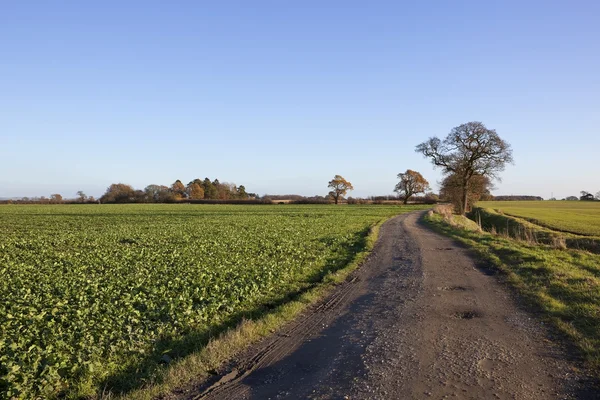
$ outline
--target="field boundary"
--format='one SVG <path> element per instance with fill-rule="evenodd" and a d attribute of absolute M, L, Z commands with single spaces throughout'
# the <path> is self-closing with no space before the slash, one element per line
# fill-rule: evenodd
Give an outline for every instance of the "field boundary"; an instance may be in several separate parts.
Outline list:
<path fill-rule="evenodd" d="M 500 209 L 494 209 L 495 211 L 503 214 L 512 218 L 519 219 L 523 220 L 543 228 L 548 229 L 555 232 L 568 234 L 575 235 L 581 237 L 585 237 L 594 238 L 597 236 L 592 234 L 587 234 L 579 232 L 556 228 L 546 224 L 544 222 L 534 218 L 526 217 L 510 214 L 510 212 L 505 212 Z"/>
<path fill-rule="evenodd" d="M 273 333 L 296 318 L 303 312 L 328 295 L 335 286 L 347 279 L 352 272 L 362 265 L 372 251 L 379 236 L 380 227 L 387 221 L 401 214 L 383 218 L 370 226 L 365 237 L 365 246 L 363 250 L 356 254 L 352 261 L 342 268 L 325 276 L 322 280 L 299 295 L 297 298 L 283 304 L 253 320 L 243 320 L 235 328 L 225 331 L 213 339 L 202 349 L 179 360 L 175 361 L 155 376 L 154 381 L 147 384 L 140 389 L 121 395 L 115 395 L 111 393 L 103 393 L 99 399 L 148 400 L 173 392 L 194 382 L 203 380 L 211 376 L 221 366 L 252 344 Z"/>
<path fill-rule="evenodd" d="M 473 205 L 477 208 L 492 209 L 502 214 L 522 219 L 542 227 L 558 232 L 575 235 L 579 237 L 593 237 L 600 238 L 600 202 L 582 201 L 480 201 Z"/>
<path fill-rule="evenodd" d="M 534 222 L 536 220 L 513 215 L 493 208 L 474 207 L 469 215 L 469 218 L 479 224 L 484 230 L 531 243 L 548 245 L 554 248 L 565 248 L 588 251 L 593 253 L 600 254 L 600 238 L 594 236 L 578 234 L 563 230 L 559 230 Z"/>

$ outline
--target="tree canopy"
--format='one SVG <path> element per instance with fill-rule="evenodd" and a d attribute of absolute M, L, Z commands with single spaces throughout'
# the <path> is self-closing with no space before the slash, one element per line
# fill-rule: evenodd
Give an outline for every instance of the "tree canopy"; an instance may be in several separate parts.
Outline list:
<path fill-rule="evenodd" d="M 439 167 L 445 175 L 453 175 L 460 181 L 461 199 L 461 206 L 460 213 L 464 214 L 468 209 L 469 186 L 474 176 L 484 176 L 490 178 L 498 178 L 498 173 L 504 170 L 506 164 L 513 162 L 511 146 L 499 137 L 495 130 L 486 128 L 483 123 L 475 121 L 466 123 L 452 129 L 443 141 L 435 136 L 416 146 L 416 151 L 429 158 L 435 167 Z"/>
<path fill-rule="evenodd" d="M 421 193 L 425 193 L 425 191 L 429 190 L 429 183 L 419 172 L 408 169 L 404 173 L 400 173 L 396 176 L 401 180 L 396 185 L 394 191 L 403 196 L 404 204 L 407 204 L 409 198 L 416 194 Z"/>
<path fill-rule="evenodd" d="M 464 209 L 462 185 L 462 177 L 456 174 L 450 174 L 445 177 L 440 184 L 440 198 L 446 201 L 450 201 L 459 212 Z M 489 177 L 481 175 L 475 175 L 471 178 L 470 182 L 467 200 L 469 206 L 480 200 L 492 200 L 491 190 L 493 187 L 492 181 Z"/>
<path fill-rule="evenodd" d="M 136 202 L 136 196 L 135 191 L 132 186 L 126 184 L 120 183 L 111 184 L 107 189 L 104 195 L 99 199 L 103 203 L 121 203 Z"/>
<path fill-rule="evenodd" d="M 338 204 L 339 200 L 343 199 L 347 192 L 354 189 L 351 183 L 345 179 L 340 175 L 335 175 L 335 177 L 328 183 L 328 187 L 332 189 L 329 193 L 329 196 L 334 200 L 335 204 Z"/>

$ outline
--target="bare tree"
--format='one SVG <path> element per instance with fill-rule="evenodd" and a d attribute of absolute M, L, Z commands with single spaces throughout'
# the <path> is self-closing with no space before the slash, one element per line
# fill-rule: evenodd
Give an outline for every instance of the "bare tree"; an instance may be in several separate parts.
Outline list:
<path fill-rule="evenodd" d="M 87 200 L 87 195 L 81 190 L 76 193 L 80 202 L 83 203 Z"/>
<path fill-rule="evenodd" d="M 404 173 L 400 173 L 396 176 L 401 180 L 395 187 L 394 191 L 398 193 L 404 197 L 404 204 L 407 204 L 409 198 L 415 194 L 422 193 L 429 189 L 429 183 L 419 172 L 408 169 Z"/>
<path fill-rule="evenodd" d="M 146 201 L 160 203 L 171 202 L 174 200 L 173 193 L 169 187 L 162 185 L 151 184 L 151 185 L 146 186 L 144 190 L 145 194 Z"/>
<path fill-rule="evenodd" d="M 443 141 L 437 137 L 433 137 L 417 146 L 416 151 L 431 159 L 434 166 L 442 168 L 444 175 L 455 174 L 460 178 L 462 205 L 461 214 L 465 214 L 468 209 L 469 186 L 472 178 L 476 175 L 498 178 L 497 174 L 504 170 L 506 163 L 513 163 L 512 150 L 510 145 L 499 137 L 495 130 L 487 129 L 482 122 L 468 122 L 452 129 Z"/>

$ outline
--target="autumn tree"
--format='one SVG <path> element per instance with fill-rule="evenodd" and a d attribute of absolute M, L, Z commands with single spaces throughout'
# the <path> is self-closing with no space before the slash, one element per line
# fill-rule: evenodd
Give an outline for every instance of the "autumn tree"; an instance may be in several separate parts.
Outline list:
<path fill-rule="evenodd" d="M 335 175 L 334 179 L 328 182 L 328 187 L 332 189 L 329 193 L 329 196 L 334 199 L 335 204 L 338 204 L 339 200 L 343 199 L 347 192 L 354 189 L 351 183 L 339 175 Z"/>
<path fill-rule="evenodd" d="M 213 183 L 217 189 L 217 198 L 220 200 L 227 200 L 233 198 L 235 198 L 237 193 L 237 188 L 235 184 L 227 183 L 228 182 L 218 183 L 218 181 L 219 180 L 215 180 L 218 184 Z"/>
<path fill-rule="evenodd" d="M 189 183 L 187 188 L 187 192 L 189 199 L 194 200 L 199 200 L 204 198 L 204 190 L 200 183 L 194 181 Z"/>
<path fill-rule="evenodd" d="M 433 137 L 417 146 L 416 151 L 429 158 L 435 167 L 440 167 L 445 175 L 454 175 L 460 181 L 461 201 L 460 213 L 464 215 L 468 209 L 468 200 L 470 187 L 473 177 L 477 175 L 491 178 L 498 178 L 498 173 L 504 170 L 506 163 L 513 163 L 512 150 L 510 145 L 499 137 L 495 130 L 487 129 L 482 122 L 468 122 L 452 129 L 443 141 L 437 137 Z"/>
<path fill-rule="evenodd" d="M 171 188 L 172 195 L 174 200 L 179 200 L 186 197 L 186 188 L 182 182 L 178 179 L 172 184 L 170 190 Z"/>
<path fill-rule="evenodd" d="M 400 173 L 396 176 L 401 180 L 396 185 L 394 191 L 400 195 L 404 197 L 404 204 L 407 204 L 409 198 L 415 194 L 422 193 L 430 189 L 429 183 L 419 172 L 408 169 L 404 173 Z"/>
<path fill-rule="evenodd" d="M 126 184 L 120 183 L 115 184 L 111 184 L 107 189 L 103 196 L 99 199 L 103 203 L 123 203 L 134 202 L 136 198 L 136 193 L 132 186 Z"/>
<path fill-rule="evenodd" d="M 52 194 L 50 197 L 50 202 L 55 203 L 61 203 L 63 200 L 62 195 L 58 194 Z"/>

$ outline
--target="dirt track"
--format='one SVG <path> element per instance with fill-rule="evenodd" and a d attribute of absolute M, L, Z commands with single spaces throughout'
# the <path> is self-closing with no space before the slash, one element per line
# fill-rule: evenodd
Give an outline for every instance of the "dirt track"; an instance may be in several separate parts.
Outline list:
<path fill-rule="evenodd" d="M 422 398 L 503 399 L 538 399 L 561 398 L 595 399 L 600 397 L 587 381 L 563 348 L 555 344 L 543 324 L 521 309 L 509 291 L 490 270 L 478 268 L 465 250 L 449 239 L 431 231 L 419 222 L 420 212 L 397 217 L 383 225 L 380 238 L 370 258 L 324 301 L 275 334 L 252 347 L 227 368 L 221 376 L 190 389 L 182 398 L 193 399 L 268 399 L 291 398 L 336 399 L 418 399 Z"/>

